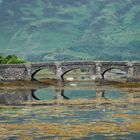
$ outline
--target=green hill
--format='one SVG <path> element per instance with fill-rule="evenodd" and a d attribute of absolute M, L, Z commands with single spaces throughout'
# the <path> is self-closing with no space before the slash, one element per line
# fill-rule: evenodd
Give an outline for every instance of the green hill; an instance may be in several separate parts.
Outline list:
<path fill-rule="evenodd" d="M 60 60 L 80 60 L 84 59 L 105 60 L 140 60 L 140 0 L 0 0 L 0 54 L 15 54 L 26 59 L 30 61 L 37 61 Z"/>

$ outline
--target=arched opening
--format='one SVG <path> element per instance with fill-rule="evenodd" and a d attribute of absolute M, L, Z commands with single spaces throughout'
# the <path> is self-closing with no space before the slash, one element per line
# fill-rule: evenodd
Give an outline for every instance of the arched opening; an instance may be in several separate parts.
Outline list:
<path fill-rule="evenodd" d="M 32 90 L 31 93 L 32 98 L 36 100 L 41 100 L 35 95 L 35 91 L 37 90 Z"/>
<path fill-rule="evenodd" d="M 112 67 L 107 69 L 102 73 L 102 78 L 109 81 L 126 81 L 127 79 L 127 72 L 123 70 L 122 70 L 119 68 Z"/>
<path fill-rule="evenodd" d="M 34 72 L 31 77 L 32 81 L 44 81 L 52 79 L 56 79 L 55 73 L 54 72 L 50 70 L 45 68 L 46 69 L 39 69 Z"/>
<path fill-rule="evenodd" d="M 96 91 L 94 90 L 87 90 L 89 89 L 85 90 L 77 89 L 76 90 L 74 89 L 67 89 L 66 91 L 65 89 L 64 95 L 70 99 L 72 100 L 75 99 L 92 99 L 96 98 Z"/>
<path fill-rule="evenodd" d="M 95 70 L 94 72 L 93 68 L 72 68 L 64 72 L 61 76 L 63 81 L 69 81 L 67 82 L 76 81 L 80 81 L 78 82 L 83 81 L 95 80 Z"/>
<path fill-rule="evenodd" d="M 43 89 L 39 89 L 33 92 L 32 93 L 32 97 L 36 100 L 50 100 L 65 99 L 70 99 L 68 97 L 64 95 L 64 89 L 54 88 L 45 88 Z"/>
<path fill-rule="evenodd" d="M 53 100 L 55 96 L 55 92 L 53 88 L 48 89 L 44 88 L 45 89 L 39 89 L 37 90 L 33 93 L 32 94 L 33 98 L 37 100 Z"/>

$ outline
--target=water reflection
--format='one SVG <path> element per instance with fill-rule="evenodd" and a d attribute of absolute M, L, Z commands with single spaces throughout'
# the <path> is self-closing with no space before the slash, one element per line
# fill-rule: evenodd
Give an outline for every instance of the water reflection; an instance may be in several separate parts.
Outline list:
<path fill-rule="evenodd" d="M 56 87 L 55 90 L 56 94 L 55 99 L 67 99 L 67 100 L 71 98 L 68 98 L 68 97 L 64 95 L 64 89 Z"/>
<path fill-rule="evenodd" d="M 72 87 L 62 87 L 57 85 L 48 88 L 35 90 L 29 89 L 20 90 L 8 89 L 10 90 L 2 89 L 0 91 L 0 137 L 3 139 L 29 139 L 33 140 L 39 139 L 62 140 L 74 140 L 78 139 L 85 140 L 83 139 L 92 140 L 106 140 L 108 139 L 113 140 L 124 139 L 133 140 L 131 139 L 139 140 L 140 134 L 140 96 L 139 91 L 122 91 L 119 89 L 108 89 L 100 87 L 96 89 Z"/>
<path fill-rule="evenodd" d="M 86 90 L 88 91 L 80 90 L 65 90 L 64 88 L 60 87 L 52 87 L 54 88 L 46 89 L 47 88 L 43 89 L 33 90 L 34 89 L 22 90 L 24 89 L 20 90 L 8 90 L 4 89 L 0 90 L 0 104 L 11 105 L 15 105 L 26 101 L 43 100 L 67 100 L 71 99 L 86 98 L 88 99 L 93 98 L 105 98 L 105 90 L 95 90 L 97 91 L 91 90 Z"/>
<path fill-rule="evenodd" d="M 34 98 L 33 94 L 35 90 L 29 90 L 31 89 L 27 90 L 26 89 L 22 90 L 12 89 L 5 90 L 7 89 L 1 89 L 0 92 L 0 104 L 3 104 L 8 105 L 20 103 L 24 101 L 32 101 Z"/>

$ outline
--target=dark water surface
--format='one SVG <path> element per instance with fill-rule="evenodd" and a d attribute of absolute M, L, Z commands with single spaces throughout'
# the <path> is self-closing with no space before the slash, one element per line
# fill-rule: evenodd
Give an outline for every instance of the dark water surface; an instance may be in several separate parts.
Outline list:
<path fill-rule="evenodd" d="M 53 140 L 127 140 L 140 140 L 140 90 L 136 89 L 120 89 L 112 87 L 107 86 L 96 86 L 93 84 L 86 82 L 84 83 L 72 83 L 68 84 L 64 87 L 57 87 L 53 86 L 46 88 L 37 89 L 37 90 L 25 88 L 26 89 L 11 88 L 13 89 L 7 88 L 0 89 L 0 138 L 5 140 L 38 140 L 42 139 Z"/>

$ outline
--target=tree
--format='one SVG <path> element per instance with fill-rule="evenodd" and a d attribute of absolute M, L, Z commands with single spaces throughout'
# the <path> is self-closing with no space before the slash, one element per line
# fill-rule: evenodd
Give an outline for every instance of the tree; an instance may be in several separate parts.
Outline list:
<path fill-rule="evenodd" d="M 4 57 L 2 56 L 0 56 L 0 64 L 3 64 L 4 62 Z"/>
<path fill-rule="evenodd" d="M 25 61 L 23 59 L 19 58 L 15 55 L 9 55 L 5 57 L 1 56 L 0 57 L 0 64 L 12 64 L 25 63 Z"/>

